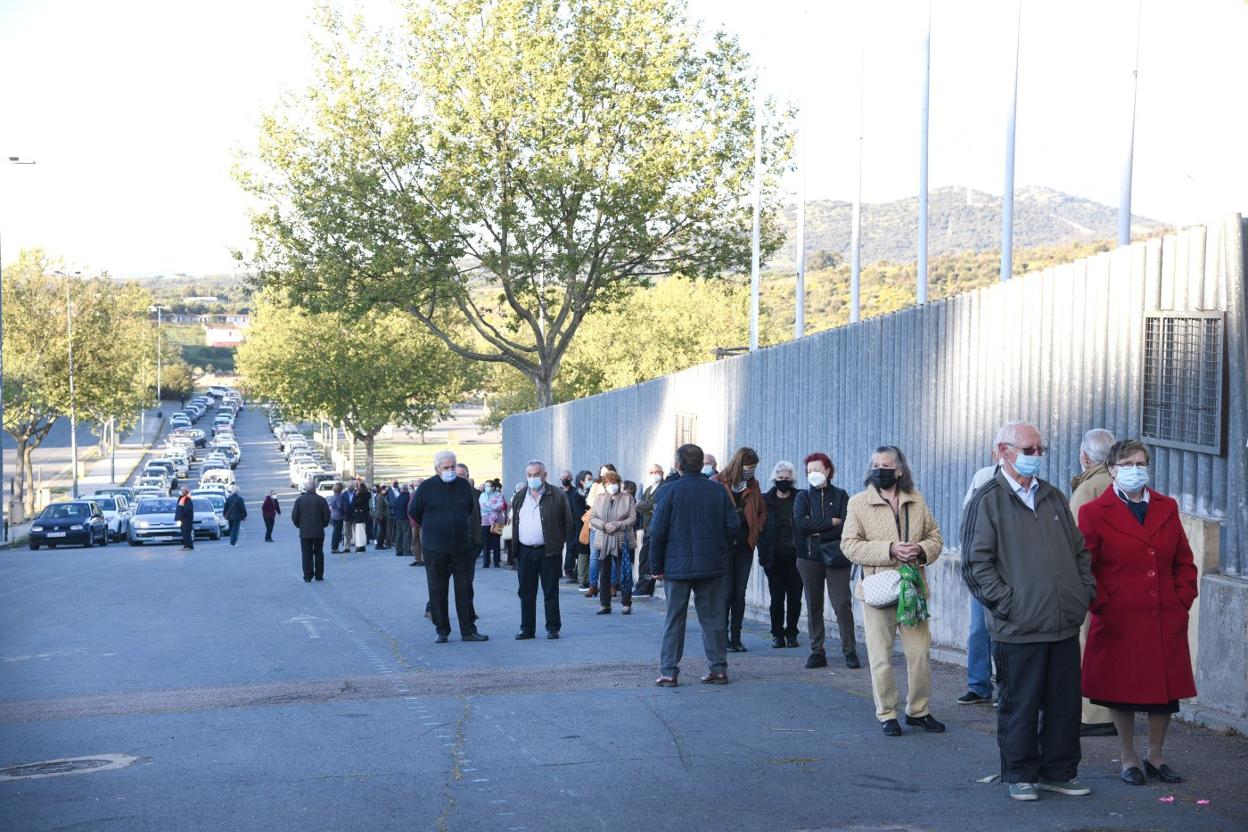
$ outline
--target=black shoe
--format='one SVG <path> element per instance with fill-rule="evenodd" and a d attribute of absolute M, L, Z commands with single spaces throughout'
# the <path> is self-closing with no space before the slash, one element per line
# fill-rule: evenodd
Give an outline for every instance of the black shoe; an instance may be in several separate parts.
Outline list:
<path fill-rule="evenodd" d="M 1135 786 L 1141 786 L 1146 784 L 1146 778 L 1144 772 L 1138 767 L 1132 766 L 1122 770 L 1120 774 L 1120 779 L 1127 784 Z"/>
<path fill-rule="evenodd" d="M 314 578 L 317 581 L 324 581 L 324 577 L 322 576 L 318 576 Z"/>
<path fill-rule="evenodd" d="M 305 577 L 303 578 L 304 582 L 311 582 L 312 580 L 313 579 L 309 577 Z"/>
<path fill-rule="evenodd" d="M 516 633 L 515 640 L 530 640 L 535 638 L 534 633 L 522 632 Z"/>
<path fill-rule="evenodd" d="M 849 653 L 845 654 L 844 658 L 846 667 L 850 669 L 859 669 L 862 665 L 855 651 Z"/>
<path fill-rule="evenodd" d="M 1148 777 L 1155 778 L 1167 783 L 1180 783 L 1184 779 L 1179 775 L 1164 762 L 1160 767 L 1156 767 L 1146 758 L 1143 762 L 1144 771 Z"/>
<path fill-rule="evenodd" d="M 906 715 L 905 720 L 906 724 L 910 726 L 922 727 L 925 731 L 933 733 L 943 733 L 947 727 L 929 714 L 922 717 L 913 717 Z"/>
<path fill-rule="evenodd" d="M 958 698 L 955 703 L 962 705 L 990 704 L 992 700 L 991 696 L 984 696 L 969 690 Z"/>
<path fill-rule="evenodd" d="M 773 637 L 772 646 L 774 648 L 783 648 L 786 646 L 785 639 L 780 636 Z"/>
<path fill-rule="evenodd" d="M 610 607 L 600 607 L 596 614 L 601 615 L 611 614 L 612 610 Z"/>
<path fill-rule="evenodd" d="M 449 640 L 447 635 L 442 635 L 440 634 L 436 636 L 435 641 L 436 644 L 443 644 L 448 643 Z"/>
<path fill-rule="evenodd" d="M 901 736 L 903 732 L 897 719 L 890 719 L 881 723 L 883 733 L 888 736 Z"/>
<path fill-rule="evenodd" d="M 786 646 L 789 648 L 795 648 L 799 647 L 797 636 L 788 636 L 786 639 Z"/>
<path fill-rule="evenodd" d="M 408 566 L 417 567 L 424 565 L 419 561 L 415 561 L 411 563 Z"/>
<path fill-rule="evenodd" d="M 489 636 L 478 632 L 474 632 L 463 636 L 462 635 L 461 640 L 467 642 L 484 642 L 489 640 Z"/>
<path fill-rule="evenodd" d="M 546 638 L 549 640 L 558 640 L 560 637 L 560 633 L 557 631 L 551 631 L 553 632 L 548 632 Z"/>
<path fill-rule="evenodd" d="M 1117 732 L 1113 723 L 1098 723 L 1090 724 L 1081 722 L 1080 731 L 1080 737 L 1102 737 L 1117 736 Z"/>
<path fill-rule="evenodd" d="M 827 667 L 827 663 L 826 656 L 822 653 L 811 653 L 805 664 L 806 669 L 814 669 Z"/>
<path fill-rule="evenodd" d="M 730 640 L 728 644 L 728 650 L 731 652 L 747 652 L 747 648 L 738 640 Z"/>

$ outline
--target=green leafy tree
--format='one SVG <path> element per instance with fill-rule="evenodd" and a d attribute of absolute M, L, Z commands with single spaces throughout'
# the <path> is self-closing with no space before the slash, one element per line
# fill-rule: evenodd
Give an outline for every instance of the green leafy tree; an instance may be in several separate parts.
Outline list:
<path fill-rule="evenodd" d="M 715 278 L 749 266 L 754 128 L 753 71 L 741 47 L 724 33 L 705 35 L 686 19 L 679 0 L 407 0 L 405 22 L 395 33 L 380 33 L 323 11 L 316 82 L 303 97 L 291 97 L 263 122 L 258 152 L 237 178 L 266 207 L 253 218 L 254 248 L 250 258 L 262 284 L 281 287 L 306 308 L 360 313 L 381 307 L 403 309 L 461 357 L 508 366 L 530 381 L 537 406 L 553 402 L 555 377 L 585 317 L 666 275 Z M 764 120 L 766 171 L 763 253 L 770 256 L 782 242 L 775 223 L 779 180 L 790 153 L 789 117 L 769 103 Z"/>
<path fill-rule="evenodd" d="M 284 413 L 342 424 L 351 435 L 366 446 L 366 481 L 374 481 L 375 436 L 388 424 L 424 431 L 448 414 L 452 406 L 478 384 L 473 367 L 446 348 L 405 312 L 373 311 L 358 317 L 332 312 L 315 313 L 289 307 L 270 297 L 257 304 L 246 341 L 238 348 L 237 363 L 245 388 L 253 395 L 281 404 Z"/>

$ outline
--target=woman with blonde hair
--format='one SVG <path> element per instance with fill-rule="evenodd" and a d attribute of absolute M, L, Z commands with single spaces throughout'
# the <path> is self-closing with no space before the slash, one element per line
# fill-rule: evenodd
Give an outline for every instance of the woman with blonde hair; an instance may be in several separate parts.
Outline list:
<path fill-rule="evenodd" d="M 592 504 L 590 522 L 599 566 L 598 575 L 599 615 L 611 613 L 613 572 L 618 575 L 623 615 L 631 614 L 632 557 L 636 547 L 635 527 L 636 519 L 636 502 L 633 496 L 623 491 L 621 477 L 614 471 L 606 471 L 601 478 L 603 491 Z"/>
<path fill-rule="evenodd" d="M 888 604 L 887 592 L 876 593 L 875 584 L 896 585 L 915 572 L 924 599 L 929 594 L 923 568 L 939 557 L 943 544 L 939 526 L 914 482 L 903 452 L 895 446 L 880 446 L 873 455 L 864 481 L 865 489 L 849 498 L 840 548 L 847 559 L 861 567 L 862 577 L 856 588 L 856 596 L 864 601 L 863 627 L 868 651 L 876 715 L 886 736 L 900 736 L 902 732 L 898 719 L 898 694 L 890 661 L 895 641 L 899 634 L 907 665 L 908 687 L 905 723 L 937 734 L 946 728 L 930 714 L 929 703 L 931 686 L 930 655 L 931 636 L 925 614 L 915 623 L 900 623 L 897 589 Z M 865 582 L 872 582 L 871 598 L 864 596 Z"/>
<path fill-rule="evenodd" d="M 746 588 L 753 563 L 755 549 L 767 523 L 768 509 L 755 475 L 759 457 L 754 449 L 742 446 L 734 455 L 726 467 L 716 476 L 728 491 L 741 522 L 741 531 L 730 546 L 726 579 L 728 601 L 725 611 L 725 624 L 728 635 L 728 649 L 733 652 L 746 652 L 741 639 L 741 629 L 744 617 Z"/>

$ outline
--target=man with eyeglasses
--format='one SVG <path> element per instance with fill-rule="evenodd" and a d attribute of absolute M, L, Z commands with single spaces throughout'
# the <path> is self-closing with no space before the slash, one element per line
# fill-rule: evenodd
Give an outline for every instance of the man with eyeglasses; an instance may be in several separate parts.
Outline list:
<path fill-rule="evenodd" d="M 964 514 L 962 532 L 963 576 L 971 592 L 991 615 L 989 625 L 999 689 L 998 738 L 1002 764 L 1001 779 L 1008 784 L 1010 798 L 1036 801 L 1041 790 L 1068 795 L 1087 795 L 1091 791 L 1075 779 L 1081 758 L 1080 735 L 1081 687 L 1079 631 L 1095 593 L 1090 556 L 1063 493 L 1037 476 L 1047 449 L 1036 426 L 1023 422 L 1012 422 L 1002 426 L 996 450 L 1001 465 L 989 483 L 975 492 Z"/>

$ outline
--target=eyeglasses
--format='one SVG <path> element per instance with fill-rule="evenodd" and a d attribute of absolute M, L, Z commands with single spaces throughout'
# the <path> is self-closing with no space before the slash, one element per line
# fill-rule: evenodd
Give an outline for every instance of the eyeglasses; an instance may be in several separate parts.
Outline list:
<path fill-rule="evenodd" d="M 1021 447 L 1012 443 L 1007 443 L 1011 447 L 1025 455 L 1030 456 L 1044 456 L 1047 452 L 1048 448 L 1042 445 L 1038 446 Z"/>

